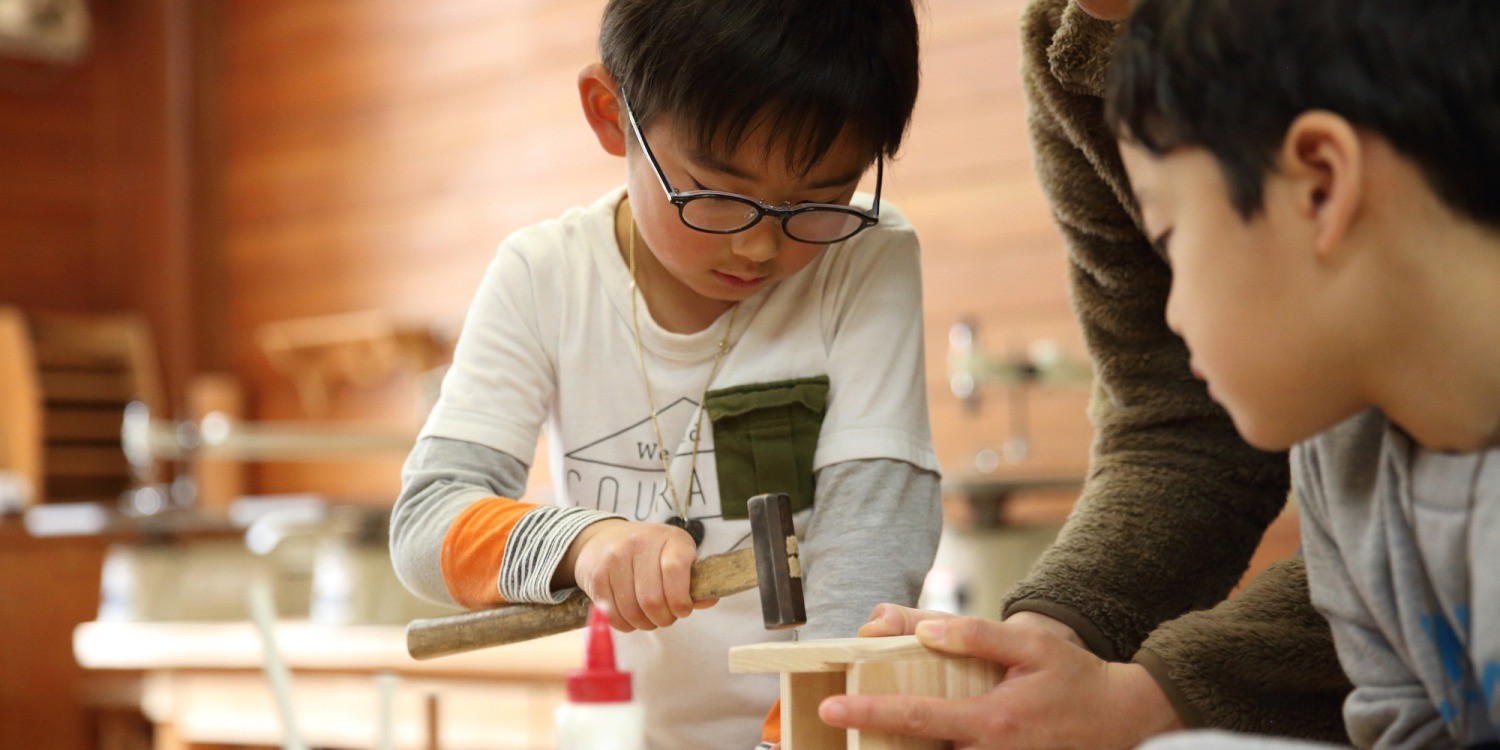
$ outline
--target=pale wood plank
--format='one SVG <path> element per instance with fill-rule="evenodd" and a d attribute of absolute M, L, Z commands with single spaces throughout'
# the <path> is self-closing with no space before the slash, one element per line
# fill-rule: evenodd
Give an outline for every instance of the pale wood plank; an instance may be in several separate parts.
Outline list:
<path fill-rule="evenodd" d="M 845 730 L 830 727 L 822 722 L 817 713 L 819 704 L 826 697 L 843 694 L 845 690 L 845 673 L 841 671 L 801 673 L 785 672 L 781 674 L 781 722 L 783 750 L 845 750 L 849 733 Z"/>
<path fill-rule="evenodd" d="M 946 660 L 927 658 L 914 660 L 886 662 L 864 662 L 851 665 L 847 677 L 847 694 L 852 695 L 892 695 L 934 697 L 968 697 L 946 695 Z M 941 750 L 951 745 L 946 741 L 869 731 L 851 732 L 849 750 Z"/>
<path fill-rule="evenodd" d="M 1004 669 L 999 664 L 984 659 L 967 658 L 946 661 L 943 666 L 943 677 L 944 685 L 942 695 L 953 698 L 975 697 L 992 691 L 1004 675 Z"/>
<path fill-rule="evenodd" d="M 941 659 L 958 658 L 931 650 L 921 644 L 915 636 L 894 636 L 881 638 L 845 638 L 790 642 L 751 644 L 733 647 L 729 652 L 729 668 L 732 673 L 797 672 L 821 672 L 842 671 L 854 663 L 898 661 L 926 658 Z"/>

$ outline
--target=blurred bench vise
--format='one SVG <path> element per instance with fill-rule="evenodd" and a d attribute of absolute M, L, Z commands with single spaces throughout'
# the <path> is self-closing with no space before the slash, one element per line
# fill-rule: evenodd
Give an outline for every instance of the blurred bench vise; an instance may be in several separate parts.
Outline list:
<path fill-rule="evenodd" d="M 361 423 L 249 422 L 212 411 L 196 422 L 156 419 L 144 403 L 134 402 L 125 409 L 121 446 L 142 486 L 128 494 L 123 503 L 128 514 L 148 517 L 195 505 L 227 508 L 231 522 L 245 527 L 244 542 L 213 545 L 186 543 L 116 545 L 107 557 L 100 619 L 127 620 L 190 619 L 244 619 L 243 591 L 255 577 L 270 580 L 280 615 L 327 624 L 393 624 L 457 611 L 420 600 L 405 590 L 392 569 L 386 536 L 390 509 L 383 505 L 331 504 L 311 495 L 296 503 L 237 496 L 238 492 L 200 504 L 196 475 L 214 465 L 264 461 L 337 461 L 399 458 L 409 452 L 417 436 L 414 430 Z M 169 489 L 145 481 L 159 461 L 184 465 Z M 212 594 L 219 591 L 237 592 L 230 596 Z"/>
<path fill-rule="evenodd" d="M 975 468 L 981 475 L 995 471 L 1001 462 L 1018 463 L 1026 458 L 1030 441 L 1028 393 L 1038 387 L 1078 387 L 1088 385 L 1092 379 L 1092 367 L 1088 361 L 1068 354 L 1054 339 L 1040 339 L 1033 341 L 1025 352 L 1013 351 L 1003 356 L 998 356 L 984 350 L 979 344 L 978 323 L 966 317 L 949 328 L 947 360 L 950 390 L 970 415 L 978 415 L 983 402 L 982 391 L 986 386 L 999 386 L 1005 389 L 1008 405 L 1009 435 L 1000 452 L 984 447 L 975 454 Z"/>
<path fill-rule="evenodd" d="M 376 424 L 283 421 L 279 422 L 250 422 L 212 411 L 198 421 L 179 421 L 156 418 L 144 402 L 132 402 L 125 409 L 120 439 L 129 466 L 142 485 L 126 503 L 126 510 L 139 515 L 151 515 L 173 506 L 195 505 L 200 488 L 195 479 L 210 472 L 210 467 L 262 461 L 300 462 L 310 461 L 387 460 L 402 457 L 411 450 L 417 435 L 414 429 Z M 161 462 L 175 462 L 183 466 L 169 492 L 149 484 L 155 466 Z M 208 505 L 226 505 L 237 491 L 219 491 Z"/>

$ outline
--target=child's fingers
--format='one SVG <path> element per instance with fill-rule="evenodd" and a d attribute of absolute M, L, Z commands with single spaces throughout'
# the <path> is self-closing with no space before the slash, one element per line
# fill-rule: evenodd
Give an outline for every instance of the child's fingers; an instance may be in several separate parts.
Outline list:
<path fill-rule="evenodd" d="M 590 597 L 594 602 L 602 604 L 609 614 L 612 627 L 621 632 L 631 632 L 635 629 L 620 616 L 618 607 L 615 602 L 610 583 L 606 577 L 600 584 L 594 592 L 590 593 Z"/>
<path fill-rule="evenodd" d="M 818 717 L 830 727 L 848 728 L 922 738 L 954 740 L 961 747 L 972 747 L 972 741 L 979 733 L 972 728 L 976 724 L 982 725 L 985 717 L 977 714 L 973 701 L 919 696 L 880 695 L 876 696 L 837 695 L 824 699 L 818 706 Z"/>
<path fill-rule="evenodd" d="M 619 560 L 618 564 L 612 565 L 608 576 L 614 599 L 614 605 L 620 617 L 634 629 L 652 630 L 656 627 L 642 611 L 638 601 L 635 572 L 632 558 L 627 557 Z"/>
<path fill-rule="evenodd" d="M 706 609 L 716 605 L 720 599 L 714 597 L 713 599 L 697 600 L 693 602 L 693 608 L 696 610 Z"/>
<path fill-rule="evenodd" d="M 644 616 L 650 622 L 650 627 L 640 627 L 645 630 L 671 625 L 676 619 L 669 607 L 663 587 L 662 561 L 665 538 L 644 539 L 635 549 L 632 562 L 635 573 L 634 580 L 636 600 Z"/>
<path fill-rule="evenodd" d="M 692 565 L 697 556 L 696 548 L 690 536 L 685 532 L 669 535 L 660 558 L 661 581 L 667 605 L 674 617 L 679 619 L 690 615 L 694 609 L 690 591 Z"/>

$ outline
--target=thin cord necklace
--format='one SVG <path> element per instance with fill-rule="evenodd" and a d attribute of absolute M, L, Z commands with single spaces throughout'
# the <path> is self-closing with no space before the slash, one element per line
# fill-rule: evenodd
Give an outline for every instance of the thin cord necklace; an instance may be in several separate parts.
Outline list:
<path fill-rule="evenodd" d="M 638 319 L 636 295 L 638 287 L 636 267 L 634 220 L 631 213 L 628 224 L 629 239 L 627 252 L 630 278 L 630 295 L 632 324 L 637 356 L 647 396 L 651 419 L 657 445 L 657 454 L 660 459 L 670 498 L 677 515 L 669 519 L 667 523 L 687 531 L 696 545 L 701 545 L 706 531 L 701 520 L 688 518 L 686 502 L 678 495 L 670 468 L 670 464 L 659 424 L 658 415 L 644 359 L 643 345 Z M 688 485 L 689 493 L 694 479 L 702 431 L 701 421 L 707 392 L 729 348 L 729 342 L 738 308 L 737 304 L 732 307 L 726 331 L 718 344 L 712 367 L 690 424 L 694 430 Z"/>

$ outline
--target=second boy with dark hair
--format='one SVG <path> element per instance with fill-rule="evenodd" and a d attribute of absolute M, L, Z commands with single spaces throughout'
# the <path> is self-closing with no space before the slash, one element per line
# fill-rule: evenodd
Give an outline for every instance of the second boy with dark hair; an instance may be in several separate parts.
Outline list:
<path fill-rule="evenodd" d="M 1239 0 L 1140 0 L 1117 54 L 1107 99 L 1145 227 L 1174 270 L 1166 319 L 1191 349 L 1194 369 L 1249 443 L 1265 450 L 1291 449 L 1311 597 L 1331 625 L 1341 664 L 1355 686 L 1343 709 L 1349 737 L 1360 748 L 1500 748 L 1500 545 L 1500 200 L 1500 4 L 1489 0 L 1320 0 L 1316 3 Z M 1158 745 L 1197 749 L 1260 747 L 1265 740 L 1191 734 Z"/>
<path fill-rule="evenodd" d="M 1249 451 L 1189 376 L 1187 351 L 1167 330 L 1164 312 L 1173 275 L 1147 241 L 1101 105 L 1106 64 L 1120 29 L 1080 11 L 1123 11 L 1125 2 L 1033 0 L 1025 19 L 1026 76 L 1040 177 L 1068 239 L 1075 303 L 1104 383 L 1095 417 L 1100 434 L 1088 487 L 1063 537 L 1016 600 L 1044 604 L 1086 639 L 1097 655 L 1146 663 L 1159 688 L 1115 678 L 1133 668 L 1110 664 L 1010 625 L 967 619 L 925 640 L 938 647 L 997 660 L 1013 669 L 986 700 L 936 705 L 896 699 L 829 699 L 846 711 L 846 723 L 957 739 L 975 748 L 1071 747 L 1120 748 L 1181 723 L 1335 740 L 1346 736 L 1337 708 L 1348 688 L 1332 652 L 1328 625 L 1309 604 L 1302 559 L 1281 562 L 1235 599 L 1204 610 L 1236 580 L 1260 531 L 1281 506 L 1287 479 L 1285 453 Z M 1133 89 L 1129 101 L 1161 102 L 1139 131 L 1158 145 L 1193 145 L 1204 176 L 1224 178 L 1216 191 L 1204 182 L 1182 194 L 1223 201 L 1217 228 L 1192 241 L 1229 244 L 1239 223 L 1265 219 L 1260 188 L 1294 118 L 1309 106 L 1338 106 L 1349 118 L 1391 135 L 1419 174 L 1406 174 L 1408 184 L 1428 186 L 1468 227 L 1485 226 L 1485 203 L 1493 210 L 1496 106 L 1493 4 L 1461 3 L 1407 4 L 1394 15 L 1386 2 L 1164 2 L 1149 6 L 1170 18 L 1131 38 L 1132 53 L 1158 62 L 1137 84 L 1173 80 L 1172 90 Z M 1318 324 L 1310 315 L 1225 346 L 1247 374 L 1278 360 L 1261 348 Z M 1495 371 L 1493 339 L 1476 336 L 1452 372 Z M 1411 224 L 1438 253 L 1452 223 Z M 1468 323 L 1490 326 L 1493 291 L 1466 309 Z M 1488 262 L 1457 262 L 1473 282 L 1495 289 Z M 921 614 L 886 609 L 885 632 L 908 630 Z M 1305 17 L 1308 22 L 1258 26 L 1257 14 L 1267 11 Z M 1206 298 L 1233 312 L 1229 290 L 1198 282 Z M 1220 256 L 1206 267 L 1249 282 L 1251 274 Z M 1274 290 L 1237 301 L 1258 312 L 1280 293 Z M 1207 312 L 1183 310 L 1173 322 L 1186 330 Z M 1393 304 L 1348 331 L 1411 308 Z M 1426 389 L 1452 405 L 1467 403 L 1443 386 Z M 1433 747 L 1458 745 L 1429 723 Z M 1172 711 L 1142 697 L 1154 692 L 1170 697 Z M 1206 746 L 1196 734 L 1179 741 L 1184 749 Z M 1312 399 L 1319 410 L 1348 401 Z M 1434 618 L 1414 625 L 1446 632 Z M 1406 357 L 1426 369 L 1440 360 Z M 1240 253 L 1241 262 L 1254 264 L 1256 253 Z M 1197 610 L 1155 626 L 1187 607 Z M 1389 330 L 1409 333 L 1411 320 Z"/>

